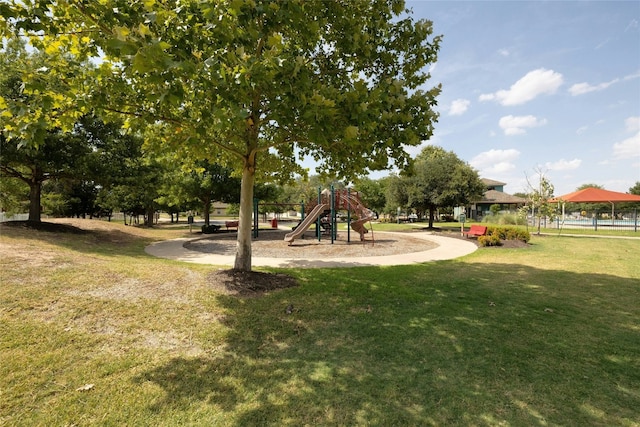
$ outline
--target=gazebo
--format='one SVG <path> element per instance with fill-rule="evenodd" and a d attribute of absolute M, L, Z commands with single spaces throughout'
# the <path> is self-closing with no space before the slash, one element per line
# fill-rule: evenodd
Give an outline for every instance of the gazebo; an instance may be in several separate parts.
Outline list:
<path fill-rule="evenodd" d="M 608 190 L 593 187 L 589 187 L 577 191 L 560 196 L 550 200 L 550 202 L 554 202 L 562 203 L 562 217 L 564 223 L 565 215 L 564 207 L 566 202 L 575 203 L 610 203 L 612 207 L 612 218 L 615 218 L 615 203 L 624 202 L 640 202 L 640 195 L 636 195 L 627 193 L 616 192 Z"/>

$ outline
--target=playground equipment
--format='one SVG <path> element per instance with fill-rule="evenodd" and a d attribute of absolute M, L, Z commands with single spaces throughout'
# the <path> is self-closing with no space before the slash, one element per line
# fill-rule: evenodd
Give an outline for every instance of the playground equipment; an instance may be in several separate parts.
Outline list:
<path fill-rule="evenodd" d="M 313 209 L 300 223 L 292 232 L 285 235 L 284 241 L 291 243 L 297 238 L 303 234 L 313 223 L 317 221 L 319 217 L 325 214 L 325 212 L 330 206 L 326 204 L 317 204 Z"/>
<path fill-rule="evenodd" d="M 320 231 L 321 227 L 330 230 L 332 244 L 336 237 L 336 212 L 340 210 L 347 210 L 347 221 L 350 228 L 358 233 L 361 241 L 365 242 L 365 236 L 369 231 L 365 224 L 376 218 L 376 214 L 372 211 L 364 206 L 361 201 L 357 192 L 351 192 L 349 189 L 345 190 L 326 189 L 322 192 L 319 187 L 318 192 L 318 201 L 316 205 L 307 205 L 307 209 L 312 209 L 292 232 L 286 235 L 284 239 L 291 245 L 295 239 L 301 237 L 306 230 L 313 224 L 316 223 L 317 235 L 320 241 Z M 327 215 L 327 210 L 330 215 L 330 219 L 328 225 L 320 220 Z M 352 212 L 356 217 L 355 221 L 351 221 L 351 216 Z M 348 240 L 350 243 L 350 234 L 348 234 Z"/>
<path fill-rule="evenodd" d="M 357 214 L 358 219 L 354 221 L 349 221 L 351 229 L 359 233 L 361 242 L 365 240 L 365 234 L 369 231 L 365 226 L 366 223 L 376 219 L 376 214 L 372 211 L 364 206 L 360 200 L 358 193 L 352 193 L 348 190 L 338 190 L 336 193 L 337 199 L 343 203 L 337 203 L 337 209 L 346 209 L 350 214 L 352 210 Z"/>
<path fill-rule="evenodd" d="M 304 204 L 288 203 L 260 203 L 258 199 L 254 197 L 253 210 L 253 238 L 258 238 L 259 232 L 259 227 L 260 207 L 265 207 L 265 206 L 281 208 L 284 207 L 291 209 L 298 207 L 301 207 L 302 212 L 304 208 Z M 278 220 L 275 215 L 271 220 L 271 228 L 276 229 L 278 228 Z M 266 221 L 266 214 L 265 219 Z"/>

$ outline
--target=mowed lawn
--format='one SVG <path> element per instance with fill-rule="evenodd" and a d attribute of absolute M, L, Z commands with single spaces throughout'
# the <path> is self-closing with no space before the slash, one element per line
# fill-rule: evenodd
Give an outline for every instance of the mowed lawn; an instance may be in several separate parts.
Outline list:
<path fill-rule="evenodd" d="M 142 248 L 152 241 L 183 236 L 185 230 L 150 229 L 76 220 L 75 224 L 92 230 L 73 234 L 0 226 L 0 426 L 189 426 L 360 426 L 522 426 L 526 425 L 607 426 L 640 426 L 640 240 L 534 236 L 528 249 L 483 248 L 462 259 L 411 266 L 276 270 L 297 277 L 300 286 L 249 299 L 231 295 L 211 280 L 210 273 L 220 267 L 187 264 L 149 257 Z"/>

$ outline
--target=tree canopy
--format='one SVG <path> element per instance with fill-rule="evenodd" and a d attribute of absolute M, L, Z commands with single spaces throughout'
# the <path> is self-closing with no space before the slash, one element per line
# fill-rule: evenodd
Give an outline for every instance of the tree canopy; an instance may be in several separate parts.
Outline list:
<path fill-rule="evenodd" d="M 401 0 L 312 0 L 266 1 L 238 0 L 203 2 L 198 0 L 158 1 L 107 0 L 96 2 L 37 0 L 26 2 L 16 0 L 1 6 L 4 18 L 0 30 L 29 35 L 32 45 L 49 54 L 80 61 L 99 56 L 96 67 L 86 67 L 86 76 L 68 80 L 62 100 L 73 98 L 78 108 L 97 108 L 106 114 L 123 114 L 132 128 L 160 122 L 168 127 L 164 142 L 183 156 L 214 160 L 221 165 L 233 167 L 241 177 L 240 223 L 235 269 L 251 270 L 251 213 L 254 183 L 261 174 L 287 178 L 293 173 L 304 173 L 297 157 L 310 157 L 319 162 L 318 171 L 348 178 L 394 165 L 402 169 L 411 161 L 404 147 L 417 145 L 430 138 L 437 115 L 433 110 L 440 87 L 424 88 L 429 77 L 428 66 L 435 62 L 441 37 L 433 37 L 430 21 L 415 21 Z M 36 126 L 16 108 L 10 108 L 13 132 L 23 137 Z"/>
<path fill-rule="evenodd" d="M 447 151 L 438 146 L 427 146 L 421 152 L 407 175 L 394 178 L 390 183 L 387 193 L 391 200 L 395 200 L 397 206 L 404 206 L 416 209 L 419 213 L 429 213 L 429 228 L 433 227 L 434 217 L 436 209 L 440 207 L 451 207 L 465 205 L 482 197 L 485 190 L 485 186 L 475 170 L 451 151 Z"/>
<path fill-rule="evenodd" d="M 75 135 L 66 134 L 60 130 L 60 122 L 55 118 L 42 112 L 60 101 L 53 97 L 41 96 L 51 88 L 59 88 L 61 83 L 47 74 L 47 55 L 28 52 L 23 41 L 17 38 L 11 38 L 4 41 L 4 47 L 0 52 L 0 119 L 4 125 L 0 129 L 0 177 L 17 179 L 29 186 L 29 220 L 38 222 L 41 218 L 41 208 L 40 203 L 42 184 L 48 180 L 80 173 L 82 163 L 89 151 L 87 144 Z M 25 85 L 24 78 L 32 79 L 32 85 Z M 27 127 L 31 133 L 18 130 L 23 125 Z M 11 110 L 20 112 L 16 115 L 12 114 Z M 14 122 L 8 119 L 18 118 Z M 38 144 L 32 143 L 37 138 Z"/>

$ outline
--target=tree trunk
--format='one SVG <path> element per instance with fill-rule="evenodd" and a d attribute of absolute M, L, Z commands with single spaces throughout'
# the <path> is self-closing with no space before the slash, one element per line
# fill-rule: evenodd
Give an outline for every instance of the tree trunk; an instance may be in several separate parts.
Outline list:
<path fill-rule="evenodd" d="M 41 182 L 34 179 L 29 184 L 30 189 L 29 200 L 30 200 L 29 207 L 29 215 L 28 220 L 35 222 L 41 222 Z"/>
<path fill-rule="evenodd" d="M 255 155 L 245 161 L 241 183 L 241 190 L 238 231 L 237 238 L 237 249 L 234 266 L 234 269 L 245 271 L 251 271 L 252 266 L 251 253 L 251 246 L 252 238 L 251 234 L 252 224 L 253 198 L 253 194 L 255 178 Z"/>
<path fill-rule="evenodd" d="M 435 207 L 433 206 L 429 206 L 429 223 L 428 227 L 429 229 L 433 228 L 433 225 L 435 213 Z"/>
<path fill-rule="evenodd" d="M 154 225 L 155 208 L 152 202 L 146 209 L 145 222 L 145 226 L 150 227 Z"/>
<path fill-rule="evenodd" d="M 203 211 L 204 216 L 205 226 L 209 226 L 210 224 L 210 219 L 211 201 L 208 197 L 203 200 L 204 213 Z"/>

